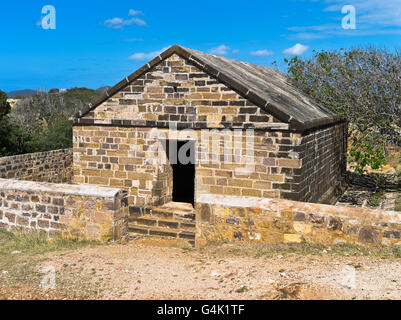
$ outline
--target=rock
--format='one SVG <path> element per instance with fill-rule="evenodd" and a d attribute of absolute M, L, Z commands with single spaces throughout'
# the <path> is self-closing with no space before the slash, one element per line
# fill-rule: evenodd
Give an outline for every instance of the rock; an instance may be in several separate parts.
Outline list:
<path fill-rule="evenodd" d="M 212 277 L 219 277 L 219 273 L 216 271 L 212 271 L 211 274 Z"/>
<path fill-rule="evenodd" d="M 361 228 L 359 232 L 358 241 L 361 242 L 373 243 L 373 244 L 378 242 L 378 240 L 379 232 L 373 229 L 369 228 Z"/>

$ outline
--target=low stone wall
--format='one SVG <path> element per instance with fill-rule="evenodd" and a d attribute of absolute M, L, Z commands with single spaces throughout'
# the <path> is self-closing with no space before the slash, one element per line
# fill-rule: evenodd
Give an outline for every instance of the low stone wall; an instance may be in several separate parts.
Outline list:
<path fill-rule="evenodd" d="M 383 211 L 358 208 L 341 207 L 276 199 L 244 197 L 207 195 L 203 195 L 198 198 L 196 207 L 197 217 L 197 237 L 196 242 L 197 246 L 201 246 L 211 241 L 257 241 L 271 243 L 295 243 L 308 242 L 329 245 L 340 243 L 371 244 L 396 245 L 401 243 L 401 213 Z"/>
<path fill-rule="evenodd" d="M 67 238 L 76 238 L 84 240 L 107 241 L 111 240 L 122 241 L 128 237 L 128 221 L 127 192 L 119 189 L 89 186 L 58 184 L 0 179 L 0 227 L 11 230 L 20 229 L 34 229 L 42 231 L 51 237 L 60 236 Z"/>
<path fill-rule="evenodd" d="M 73 156 L 72 149 L 65 149 L 61 150 L 56 150 L 47 152 L 27 154 L 0 158 L 0 178 L 9 179 L 32 181 L 59 183 L 69 183 L 72 181 L 73 169 L 72 171 Z"/>

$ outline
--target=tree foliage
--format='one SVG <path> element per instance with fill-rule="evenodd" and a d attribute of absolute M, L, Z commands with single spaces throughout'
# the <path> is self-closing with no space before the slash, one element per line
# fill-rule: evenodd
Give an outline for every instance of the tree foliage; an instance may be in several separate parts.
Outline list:
<path fill-rule="evenodd" d="M 313 96 L 322 104 L 349 120 L 349 136 L 351 140 L 351 147 L 348 153 L 349 160 L 358 172 L 363 173 L 367 165 L 376 170 L 385 164 L 386 154 L 388 144 L 400 144 L 401 120 L 401 56 L 399 52 L 390 52 L 384 49 L 372 48 L 356 48 L 349 50 L 314 52 L 313 57 L 306 59 L 295 57 L 290 60 L 286 60 L 289 75 L 294 79 L 294 83 L 305 92 Z"/>
<path fill-rule="evenodd" d="M 41 152 L 45 151 L 72 147 L 72 126 L 68 119 L 85 105 L 90 102 L 100 94 L 96 91 L 85 88 L 73 88 L 64 93 L 58 93 L 54 90 L 50 93 L 40 93 L 24 98 L 13 111 L 9 105 L 4 104 L 3 100 L 3 96 L 0 91 L 0 120 L 1 124 L 0 133 L 0 156 L 33 152 Z M 8 98 L 4 93 L 6 103 Z"/>
<path fill-rule="evenodd" d="M 10 118 L 11 107 L 7 100 L 7 94 L 0 90 L 0 156 L 12 155 L 13 154 L 24 153 L 25 149 L 22 140 L 23 133 L 18 126 L 13 123 Z"/>

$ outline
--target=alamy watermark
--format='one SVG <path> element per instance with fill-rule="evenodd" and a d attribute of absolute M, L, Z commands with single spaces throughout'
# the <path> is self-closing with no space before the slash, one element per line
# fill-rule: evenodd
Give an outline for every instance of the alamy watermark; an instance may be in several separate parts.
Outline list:
<path fill-rule="evenodd" d="M 45 266 L 41 271 L 44 276 L 42 279 L 40 284 L 42 288 L 46 290 L 51 289 L 53 290 L 56 289 L 56 271 L 54 266 Z"/>
<path fill-rule="evenodd" d="M 345 15 L 342 20 L 342 28 L 345 29 L 352 29 L 352 30 L 356 29 L 356 8 L 352 5 L 345 5 L 344 7 L 343 5 L 341 12 Z"/>
<path fill-rule="evenodd" d="M 341 284 L 344 288 L 351 289 L 356 289 L 356 271 L 355 267 L 348 265 L 346 266 L 344 266 L 341 273 Z"/>
<path fill-rule="evenodd" d="M 40 22 L 40 27 L 45 30 L 55 30 L 56 28 L 56 10 L 54 6 L 50 5 L 45 5 L 42 9 L 41 13 L 43 15 Z"/>
<path fill-rule="evenodd" d="M 150 154 L 148 158 L 151 159 L 153 165 L 178 164 L 196 164 L 197 161 L 200 165 L 214 164 L 233 164 L 236 175 L 247 175 L 255 171 L 255 135 L 254 130 L 250 129 L 246 130 L 239 129 L 231 130 L 204 129 L 199 131 L 190 129 L 178 130 L 170 123 L 168 136 L 163 131 L 154 129 L 147 133 L 146 139 L 150 144 L 149 150 Z"/>

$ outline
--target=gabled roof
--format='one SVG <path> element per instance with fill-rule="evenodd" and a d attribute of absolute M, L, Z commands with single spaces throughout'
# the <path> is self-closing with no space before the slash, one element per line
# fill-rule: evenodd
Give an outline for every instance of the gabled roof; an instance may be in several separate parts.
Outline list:
<path fill-rule="evenodd" d="M 175 45 L 170 48 L 107 91 L 94 102 L 75 115 L 72 121 L 76 123 L 89 112 L 97 107 L 130 83 L 143 75 L 163 60 L 174 54 L 178 55 L 188 60 L 198 68 L 226 85 L 283 122 L 290 124 L 290 129 L 297 130 L 308 130 L 319 126 L 331 124 L 343 120 L 339 116 L 317 103 L 313 98 L 308 96 L 292 84 L 290 78 L 277 70 L 267 67 L 238 61 L 209 54 Z"/>

